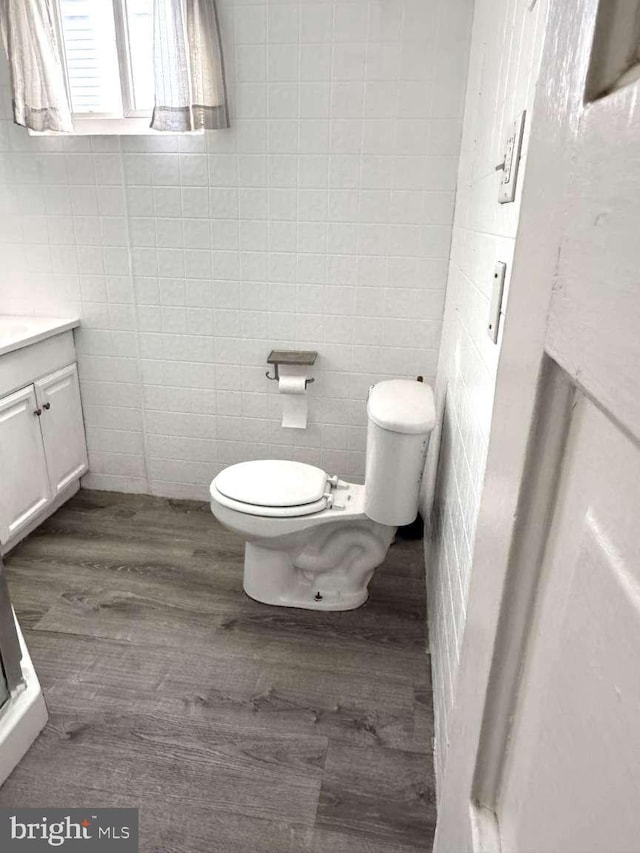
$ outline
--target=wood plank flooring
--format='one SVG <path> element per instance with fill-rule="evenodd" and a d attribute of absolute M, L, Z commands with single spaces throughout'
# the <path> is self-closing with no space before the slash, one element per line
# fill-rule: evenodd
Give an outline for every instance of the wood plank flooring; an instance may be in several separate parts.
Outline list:
<path fill-rule="evenodd" d="M 0 806 L 134 806 L 140 809 L 140 850 L 149 853 L 411 853 L 431 849 L 436 816 L 431 748 L 432 702 L 426 646 L 422 542 L 398 540 L 373 578 L 369 603 L 354 612 L 328 613 L 269 607 L 252 601 L 242 593 L 243 542 L 216 522 L 206 504 L 83 490 L 11 553 L 6 561 L 12 598 L 45 693 L 51 721 L 0 792 Z"/>

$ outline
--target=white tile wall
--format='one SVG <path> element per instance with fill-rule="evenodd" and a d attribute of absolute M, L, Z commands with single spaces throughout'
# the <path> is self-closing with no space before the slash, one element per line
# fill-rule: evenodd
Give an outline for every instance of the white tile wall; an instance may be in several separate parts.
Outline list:
<path fill-rule="evenodd" d="M 249 458 L 283 456 L 316 463 L 357 481 L 364 473 L 366 389 L 387 376 L 435 375 L 448 263 L 472 0 L 299 0 L 292 2 L 222 0 L 220 8 L 233 129 L 194 137 L 30 138 L 12 123 L 4 68 L 0 120 L 0 307 L 6 313 L 81 314 L 80 369 L 90 451 L 89 486 L 205 498 L 209 481 L 226 464 Z M 272 347 L 318 349 L 321 357 L 311 391 L 309 427 L 305 432 L 281 429 L 277 390 L 264 378 L 266 356 Z"/>
<path fill-rule="evenodd" d="M 498 181 L 495 166 L 502 162 L 505 131 L 513 119 L 526 107 L 528 119 L 519 184 L 520 190 L 526 166 L 526 143 L 547 15 L 547 0 L 539 0 L 531 12 L 525 0 L 477 0 L 474 15 L 462 145 L 459 166 L 454 228 L 437 386 L 438 411 L 444 412 L 433 518 L 435 531 L 427 545 L 428 599 L 435 707 L 437 778 L 441 779 L 446 759 L 448 718 L 455 699 L 458 659 L 465 622 L 468 581 L 472 570 L 476 519 L 483 482 L 499 349 L 486 334 L 494 264 L 499 260 L 507 263 L 507 287 L 519 215 L 520 191 L 514 204 L 497 204 Z"/>

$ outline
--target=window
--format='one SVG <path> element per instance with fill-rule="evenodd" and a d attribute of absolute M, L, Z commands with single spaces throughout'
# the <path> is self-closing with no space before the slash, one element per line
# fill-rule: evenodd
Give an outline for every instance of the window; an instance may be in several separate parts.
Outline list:
<path fill-rule="evenodd" d="M 148 129 L 154 98 L 152 46 L 153 42 L 152 0 L 57 0 L 58 19 L 69 100 L 71 104 L 75 131 L 81 133 L 140 133 Z"/>
<path fill-rule="evenodd" d="M 222 48 L 215 0 L 50 0 L 34 2 L 23 0 L 0 1 L 0 28 L 9 65 L 14 121 L 34 133 L 110 134 L 163 132 L 186 133 L 229 128 Z"/>

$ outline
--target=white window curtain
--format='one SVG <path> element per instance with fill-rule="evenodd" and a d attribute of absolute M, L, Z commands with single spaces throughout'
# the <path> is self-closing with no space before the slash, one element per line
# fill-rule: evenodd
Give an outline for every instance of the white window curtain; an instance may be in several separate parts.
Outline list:
<path fill-rule="evenodd" d="M 154 51 L 155 103 L 151 125 L 154 130 L 175 132 L 225 128 L 229 126 L 221 42 L 215 0 L 154 0 Z"/>
<path fill-rule="evenodd" d="M 73 128 L 54 22 L 55 16 L 52 0 L 0 0 L 0 28 L 9 64 L 13 101 L 14 122 L 36 131 L 72 132 Z"/>

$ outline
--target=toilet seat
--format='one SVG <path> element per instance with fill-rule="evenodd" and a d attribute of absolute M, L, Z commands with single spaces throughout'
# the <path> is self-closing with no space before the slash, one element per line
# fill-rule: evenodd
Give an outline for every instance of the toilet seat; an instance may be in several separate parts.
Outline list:
<path fill-rule="evenodd" d="M 297 517 L 317 513 L 327 508 L 328 504 L 328 498 L 323 498 L 317 501 L 307 504 L 296 506 L 283 507 L 261 506 L 235 501 L 225 496 L 217 490 L 212 483 L 211 492 L 212 496 L 220 504 L 241 513 L 258 516 L 271 517 Z"/>
<path fill-rule="evenodd" d="M 240 512 L 270 517 L 289 517 L 306 515 L 319 512 L 331 504 L 329 477 L 323 470 L 308 464 L 286 460 L 255 460 L 230 466 L 222 471 L 213 481 L 212 488 L 219 503 Z"/>

